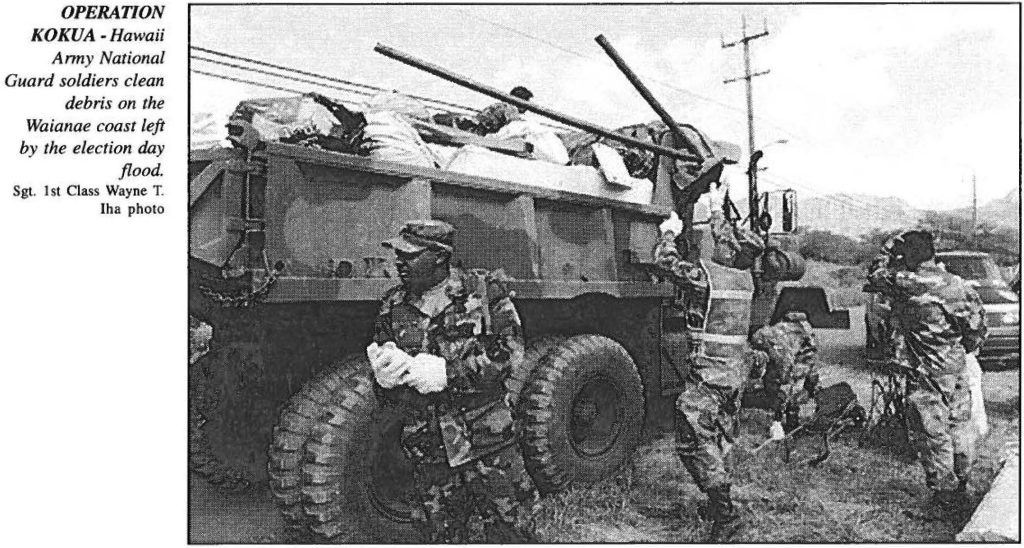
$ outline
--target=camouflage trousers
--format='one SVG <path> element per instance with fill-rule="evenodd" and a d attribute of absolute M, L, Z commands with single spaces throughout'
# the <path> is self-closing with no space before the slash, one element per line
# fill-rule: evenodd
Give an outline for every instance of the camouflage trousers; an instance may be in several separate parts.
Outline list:
<path fill-rule="evenodd" d="M 953 490 L 966 485 L 975 456 L 975 436 L 971 422 L 972 401 L 968 380 L 961 372 L 938 376 L 923 376 L 908 380 L 908 400 L 917 415 L 917 427 L 924 436 L 924 444 L 921 457 L 927 484 L 933 490 Z"/>
<path fill-rule="evenodd" d="M 724 387 L 709 386 L 703 383 L 693 383 L 677 398 L 675 406 L 675 426 L 677 437 L 677 453 L 698 487 L 703 492 L 730 485 L 730 479 L 725 467 L 725 456 L 733 441 L 733 430 L 735 422 L 736 390 Z"/>
<path fill-rule="evenodd" d="M 426 540 L 431 543 L 524 543 L 535 542 L 533 511 L 539 496 L 525 469 L 518 446 L 513 445 L 473 461 L 451 469 L 446 463 L 420 463 L 415 466 L 414 474 L 415 488 L 424 513 L 421 525 Z"/>

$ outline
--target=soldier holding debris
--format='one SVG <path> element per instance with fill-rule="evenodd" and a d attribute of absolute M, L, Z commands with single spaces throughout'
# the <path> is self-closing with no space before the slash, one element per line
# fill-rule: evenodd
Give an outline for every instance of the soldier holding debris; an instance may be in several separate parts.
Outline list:
<path fill-rule="evenodd" d="M 404 451 L 414 464 L 414 481 L 422 512 L 422 522 L 428 542 L 457 542 L 521 543 L 534 541 L 531 514 L 537 496 L 517 447 L 513 421 L 504 383 L 516 362 L 523 359 L 524 346 L 520 319 L 500 276 L 480 271 L 466 272 L 450 267 L 454 228 L 442 221 L 409 221 L 397 237 L 383 244 L 395 250 L 397 270 L 403 283 L 386 294 L 374 325 L 373 342 L 366 350 L 376 379 L 375 388 L 383 405 L 397 405 L 407 411 L 401 438 Z M 483 529 L 474 534 L 477 525 Z"/>
<path fill-rule="evenodd" d="M 694 353 L 689 361 L 691 365 L 685 388 L 676 400 L 674 418 L 678 444 L 677 451 L 685 467 L 700 490 L 709 497 L 705 518 L 711 522 L 710 541 L 726 540 L 738 524 L 738 514 L 731 497 L 731 480 L 724 463 L 725 455 L 732 440 L 734 415 L 741 386 L 748 376 L 749 364 L 744 355 L 733 359 L 715 359 Z M 654 251 L 655 263 L 673 276 L 675 283 L 688 285 L 696 293 L 706 293 L 708 288 L 699 268 L 683 259 L 676 246 L 675 239 L 682 231 L 684 225 L 674 211 L 670 218 L 661 224 L 661 238 Z"/>
<path fill-rule="evenodd" d="M 477 133 L 484 135 L 498 132 L 501 128 L 513 121 L 522 119 L 525 110 L 504 102 L 497 102 L 485 108 L 477 114 Z M 532 99 L 533 93 L 524 86 L 515 86 L 509 94 L 525 101 Z"/>
<path fill-rule="evenodd" d="M 935 251 L 932 234 L 924 231 L 909 231 L 888 242 L 870 267 L 868 278 L 870 289 L 883 293 L 892 302 L 890 349 L 889 358 L 908 375 L 909 402 L 920 416 L 920 426 L 926 439 L 922 460 L 928 486 L 933 490 L 935 502 L 945 507 L 965 495 L 974 455 L 971 430 L 971 398 L 965 368 L 965 354 L 980 347 L 986 336 L 985 318 L 980 298 L 962 279 L 945 271 L 934 262 Z"/>
<path fill-rule="evenodd" d="M 810 325 L 804 312 L 788 312 L 779 323 L 759 328 L 751 338 L 751 346 L 754 351 L 755 364 L 763 365 L 760 388 L 744 392 L 744 407 L 766 408 L 774 414 L 770 432 L 771 438 L 781 440 L 785 432 L 794 430 L 799 425 L 799 404 L 805 393 L 809 399 L 814 397 L 820 379 L 816 370 L 817 345 Z"/>

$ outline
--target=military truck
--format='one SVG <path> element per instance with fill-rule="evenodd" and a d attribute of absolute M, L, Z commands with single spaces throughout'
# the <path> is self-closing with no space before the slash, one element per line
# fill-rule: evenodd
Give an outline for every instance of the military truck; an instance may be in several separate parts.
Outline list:
<path fill-rule="evenodd" d="M 561 167 L 508 157 L 508 169 L 522 170 L 517 177 L 485 177 L 276 142 L 236 138 L 234 147 L 192 151 L 189 160 L 190 227 L 189 313 L 214 329 L 209 353 L 190 367 L 190 459 L 193 470 L 226 489 L 267 481 L 291 531 L 315 539 L 413 541 L 410 467 L 399 446 L 400 419 L 395 410 L 377 406 L 365 350 L 380 297 L 397 282 L 382 244 L 409 219 L 441 219 L 457 227 L 454 261 L 467 268 L 504 269 L 523 323 L 528 351 L 509 379 L 523 454 L 531 477 L 543 493 L 608 477 L 625 462 L 642 439 L 671 425 L 674 398 L 683 388 L 691 351 L 724 358 L 743 351 L 750 330 L 794 308 L 808 310 L 815 326 L 830 326 L 839 314 L 829 311 L 820 289 L 787 288 L 788 299 L 778 299 L 774 283 L 788 274 L 767 256 L 795 259 L 792 252 L 776 247 L 757 260 L 757 275 L 708 260 L 714 245 L 709 227 L 694 224 L 692 207 L 679 207 L 679 163 L 673 157 L 658 155 L 645 200 L 567 190 L 538 175 L 535 184 L 523 184 L 522 173 L 591 168 L 583 166 Z M 686 257 L 698 264 L 710 290 L 698 295 L 684 293 L 650 264 L 660 225 L 675 208 L 687 222 L 681 243 Z M 652 138 L 660 146 L 675 150 L 678 136 L 669 131 Z"/>

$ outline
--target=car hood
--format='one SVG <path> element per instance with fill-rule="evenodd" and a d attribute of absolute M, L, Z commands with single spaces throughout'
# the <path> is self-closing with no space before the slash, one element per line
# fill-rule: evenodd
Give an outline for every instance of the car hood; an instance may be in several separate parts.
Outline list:
<path fill-rule="evenodd" d="M 972 284 L 984 304 L 993 304 L 1016 303 L 1020 300 L 1016 294 L 1003 284 L 981 283 L 976 285 Z"/>

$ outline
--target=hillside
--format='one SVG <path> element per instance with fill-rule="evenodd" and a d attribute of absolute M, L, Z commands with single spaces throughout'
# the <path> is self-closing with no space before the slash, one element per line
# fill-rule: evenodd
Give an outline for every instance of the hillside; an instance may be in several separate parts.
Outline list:
<path fill-rule="evenodd" d="M 873 229 L 888 230 L 915 225 L 922 213 L 900 198 L 890 197 L 880 197 L 861 194 L 831 194 L 824 196 L 801 197 L 799 208 L 799 225 L 811 229 L 828 230 L 835 233 L 856 237 Z"/>
<path fill-rule="evenodd" d="M 855 237 L 875 229 L 888 230 L 913 226 L 928 212 L 913 207 L 903 199 L 894 197 L 880 197 L 861 194 L 833 194 L 824 196 L 802 197 L 799 206 L 799 224 L 809 229 L 820 229 Z M 1017 228 L 1020 224 L 1020 206 L 1019 193 L 1015 190 L 1001 198 L 979 205 L 978 212 L 979 224 L 987 224 L 992 226 Z M 970 208 L 938 211 L 942 214 L 951 214 L 969 220 L 971 216 Z"/>

